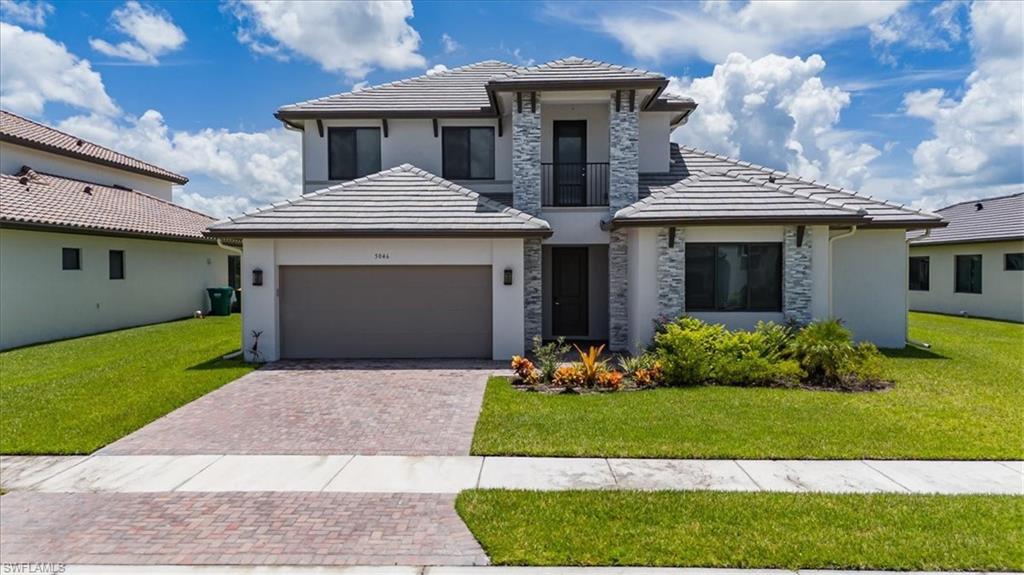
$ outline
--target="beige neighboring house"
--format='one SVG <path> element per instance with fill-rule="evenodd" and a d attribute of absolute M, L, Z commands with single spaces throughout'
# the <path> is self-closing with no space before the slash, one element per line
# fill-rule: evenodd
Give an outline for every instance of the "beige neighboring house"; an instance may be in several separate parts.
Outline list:
<path fill-rule="evenodd" d="M 972 316 L 1024 322 L 1024 192 L 1012 195 L 968 201 L 942 208 L 936 212 L 950 223 L 946 228 L 933 230 L 927 235 L 917 232 L 910 233 L 909 274 L 909 303 L 912 310 Z"/>
<path fill-rule="evenodd" d="M 275 117 L 302 135 L 303 195 L 211 226 L 213 236 L 244 239 L 245 349 L 258 331 L 260 358 L 367 357 L 478 357 L 499 359 L 522 353 L 534 336 L 607 343 L 612 351 L 634 349 L 649 342 L 657 319 L 687 314 L 735 328 L 752 328 L 759 320 L 807 322 L 817 318 L 841 317 L 859 339 L 902 348 L 906 330 L 906 231 L 945 225 L 938 216 L 750 163 L 670 142 L 674 130 L 685 140 L 686 122 L 699 103 L 663 93 L 670 81 L 663 74 L 578 58 L 566 58 L 527 68 L 493 60 L 286 106 Z"/>
<path fill-rule="evenodd" d="M 204 288 L 227 285 L 230 254 L 202 233 L 214 219 L 171 202 L 172 186 L 187 183 L 186 177 L 5 111 L 0 111 L 0 349 L 187 317 L 195 311 L 210 309 Z"/>

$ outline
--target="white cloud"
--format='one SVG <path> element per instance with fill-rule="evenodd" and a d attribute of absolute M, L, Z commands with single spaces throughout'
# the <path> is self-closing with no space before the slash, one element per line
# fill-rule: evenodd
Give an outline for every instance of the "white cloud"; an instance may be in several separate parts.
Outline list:
<path fill-rule="evenodd" d="M 1024 5 L 1014 2 L 975 2 L 970 11 L 972 49 L 976 67 L 967 79 L 962 97 L 958 100 L 941 89 L 908 92 L 904 98 L 906 114 L 932 122 L 933 137 L 921 142 L 914 151 L 914 163 L 917 173 L 913 183 L 927 196 L 921 201 L 932 205 L 1002 193 L 1010 189 L 1019 190 L 1024 183 L 1024 109 Z"/>
<path fill-rule="evenodd" d="M 53 41 L 42 33 L 25 30 L 15 25 L 0 21 L 0 52 L 3 56 L 3 72 L 0 76 L 0 105 L 12 111 L 30 115 L 42 114 L 46 102 L 59 102 L 101 114 L 110 115 L 118 112 L 118 108 L 107 93 L 100 74 L 93 70 L 88 60 L 81 59 L 68 51 L 64 45 Z"/>
<path fill-rule="evenodd" d="M 444 72 L 449 70 L 449 68 L 442 64 L 437 64 L 432 67 L 426 71 L 426 75 L 430 76 L 439 73 Z"/>
<path fill-rule="evenodd" d="M 116 29 L 131 39 L 114 44 L 102 39 L 90 38 L 90 46 L 95 50 L 108 56 L 127 59 L 139 63 L 154 65 L 159 63 L 158 58 L 164 54 L 178 50 L 187 40 L 185 33 L 174 23 L 169 15 L 152 7 L 144 6 L 135 0 L 130 0 L 123 6 L 113 11 L 110 18 Z"/>
<path fill-rule="evenodd" d="M 962 37 L 961 14 L 966 4 L 961 0 L 947 0 L 936 5 L 925 15 L 913 9 L 900 10 L 882 21 L 870 23 L 868 27 L 871 33 L 871 47 L 877 51 L 881 62 L 894 65 L 898 62 L 894 52 L 895 47 L 906 48 L 918 51 L 937 50 L 948 51 Z"/>
<path fill-rule="evenodd" d="M 53 13 L 54 9 L 53 5 L 41 0 L 26 0 L 20 2 L 15 0 L 0 0 L 0 19 L 8 22 L 20 24 L 31 27 L 41 28 L 45 26 L 46 18 Z"/>
<path fill-rule="evenodd" d="M 375 67 L 396 70 L 426 66 L 426 60 L 418 53 L 421 39 L 419 34 L 407 21 L 414 16 L 411 2 L 271 2 L 251 0 L 235 0 L 228 5 L 239 21 L 237 39 L 258 54 L 284 59 L 294 54 L 313 60 L 326 71 L 343 73 L 352 80 L 362 79 Z"/>
<path fill-rule="evenodd" d="M 850 95 L 837 87 L 825 85 L 820 76 L 827 64 L 819 55 L 813 55 L 805 59 L 770 55 L 755 60 L 735 52 L 714 68 L 711 76 L 693 79 L 671 78 L 668 91 L 692 97 L 698 102 L 698 107 L 687 124 L 672 135 L 676 141 L 761 164 L 790 171 L 805 177 L 854 188 L 860 187 L 870 175 L 869 164 L 881 154 L 878 149 L 857 140 L 856 135 L 837 129 L 841 110 L 850 104 Z"/>
<path fill-rule="evenodd" d="M 96 115 L 70 117 L 59 124 L 61 129 L 196 179 L 178 193 L 177 199 L 185 205 L 218 217 L 237 215 L 249 209 L 299 195 L 301 191 L 301 144 L 299 135 L 282 127 L 260 132 L 239 132 L 208 128 L 193 132 L 170 130 L 159 111 L 148 110 L 142 116 L 121 121 Z M 216 184 L 202 186 L 195 176 L 204 176 Z"/>
<path fill-rule="evenodd" d="M 444 52 L 447 54 L 453 53 L 459 50 L 461 46 L 458 42 L 447 33 L 442 33 L 441 40 Z"/>
<path fill-rule="evenodd" d="M 806 48 L 811 43 L 825 44 L 838 38 L 844 33 L 884 20 L 903 7 L 905 2 L 879 2 L 875 1 L 843 2 L 841 8 L 830 2 L 803 2 L 790 0 L 751 2 L 739 8 L 728 2 L 705 2 L 702 10 L 694 10 L 691 4 L 677 6 L 658 4 L 644 6 L 630 5 L 628 9 L 603 10 L 593 16 L 583 16 L 583 20 L 619 41 L 627 52 L 637 59 L 655 61 L 663 58 L 697 56 L 709 62 L 722 62 L 730 53 L 737 52 L 754 57 Z M 557 17 L 580 19 L 580 14 L 561 13 L 556 9 L 548 12 Z"/>

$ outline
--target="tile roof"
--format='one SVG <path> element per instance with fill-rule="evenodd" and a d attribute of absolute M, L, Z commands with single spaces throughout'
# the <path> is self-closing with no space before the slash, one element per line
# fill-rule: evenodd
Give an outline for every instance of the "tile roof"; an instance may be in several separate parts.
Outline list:
<path fill-rule="evenodd" d="M 0 141 L 8 142 L 90 162 L 97 163 L 179 184 L 188 183 L 188 178 L 154 165 L 33 121 L 4 110 L 0 110 Z"/>
<path fill-rule="evenodd" d="M 495 112 L 489 90 L 496 86 L 510 86 L 565 83 L 624 84 L 647 83 L 653 85 L 665 84 L 667 80 L 660 74 L 578 58 L 565 58 L 537 66 L 525 68 L 494 60 L 481 62 L 445 71 L 370 87 L 362 90 L 319 98 L 281 107 L 275 115 L 281 120 L 307 118 L 356 117 L 398 117 L 470 115 L 493 116 Z M 654 102 L 663 109 L 672 110 L 695 105 L 691 99 L 675 96 L 664 95 Z"/>
<path fill-rule="evenodd" d="M 239 237 L 258 235 L 399 236 L 445 236 L 449 237 L 496 236 L 547 236 L 551 234 L 550 226 L 543 220 L 506 206 L 409 164 L 403 165 L 286 201 L 255 212 L 220 222 L 210 227 L 209 233 L 216 236 Z"/>
<path fill-rule="evenodd" d="M 375 86 L 358 91 L 329 96 L 281 107 L 276 115 L 280 118 L 317 117 L 329 117 L 333 115 L 378 113 L 382 114 L 430 112 L 448 112 L 472 114 L 491 110 L 491 102 L 485 85 L 493 75 L 517 69 L 510 64 L 497 61 L 485 61 L 449 70 Z"/>
<path fill-rule="evenodd" d="M 764 210 L 748 205 L 750 199 L 771 197 L 761 192 L 745 191 L 759 194 L 751 197 L 742 196 L 742 188 L 753 184 L 827 207 L 822 209 L 840 208 L 848 212 L 857 213 L 863 209 L 864 224 L 869 226 L 918 227 L 944 226 L 940 216 L 826 184 L 797 177 L 787 173 L 690 147 L 671 144 L 669 172 L 640 174 L 639 185 L 641 198 L 656 194 L 668 194 L 680 191 L 672 189 L 678 184 L 696 175 L 702 183 L 700 187 L 705 192 L 716 187 L 737 201 L 727 207 L 735 216 L 756 219 Z M 682 188 L 691 189 L 690 194 L 694 193 L 688 184 Z M 632 215 L 636 220 L 641 215 Z"/>
<path fill-rule="evenodd" d="M 569 57 L 534 66 L 516 69 L 497 75 L 489 81 L 490 86 L 514 87 L 521 84 L 532 85 L 571 83 L 586 83 L 603 84 L 620 82 L 624 84 L 637 83 L 649 83 L 653 85 L 665 84 L 667 80 L 663 75 L 635 68 L 626 67 L 578 57 Z"/>
<path fill-rule="evenodd" d="M 170 239 L 204 240 L 203 231 L 216 220 L 208 216 L 147 194 L 126 188 L 109 186 L 37 172 L 27 169 L 16 175 L 0 174 L 0 226 L 67 229 L 117 235 L 136 235 Z"/>
<path fill-rule="evenodd" d="M 622 223 L 669 220 L 680 223 L 691 222 L 709 223 L 715 221 L 735 223 L 747 220 L 764 221 L 820 223 L 863 222 L 866 216 L 856 210 L 812 199 L 805 194 L 794 193 L 781 185 L 759 181 L 750 177 L 742 177 L 717 169 L 692 173 L 689 177 L 653 192 L 639 201 L 617 212 L 614 217 L 615 222 Z"/>
<path fill-rule="evenodd" d="M 1018 239 L 1024 238 L 1024 192 L 1006 196 L 979 199 L 955 204 L 938 210 L 935 212 L 950 223 L 946 228 L 933 230 L 927 238 L 913 241 L 911 245 L 919 245 L 953 243 L 964 243 Z M 921 232 L 916 232 L 907 236 L 920 236 Z"/>

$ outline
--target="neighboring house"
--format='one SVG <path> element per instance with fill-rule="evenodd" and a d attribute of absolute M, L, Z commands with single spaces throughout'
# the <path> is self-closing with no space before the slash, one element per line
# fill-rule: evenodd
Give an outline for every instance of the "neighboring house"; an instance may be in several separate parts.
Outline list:
<path fill-rule="evenodd" d="M 933 230 L 925 236 L 922 232 L 909 232 L 909 308 L 914 310 L 974 316 L 1024 322 L 1024 193 L 976 200 L 955 204 L 935 212 L 950 223 L 947 228 Z"/>
<path fill-rule="evenodd" d="M 0 111 L 0 349 L 190 316 L 195 310 L 209 309 L 204 288 L 228 284 L 229 253 L 202 233 L 215 219 L 170 202 L 172 185 L 187 183 L 187 178 L 5 111 Z"/>
<path fill-rule="evenodd" d="M 729 158 L 670 143 L 670 136 L 698 106 L 693 100 L 662 94 L 669 81 L 661 74 L 570 57 L 530 68 L 491 61 L 283 107 L 275 115 L 288 127 L 303 132 L 303 196 L 211 226 L 212 236 L 244 238 L 243 282 L 246 288 L 245 343 L 250 348 L 258 331 L 261 359 L 316 357 L 507 357 L 523 352 L 534 335 L 608 342 L 611 350 L 625 350 L 648 342 L 658 318 L 688 314 L 734 327 L 751 327 L 759 320 L 803 322 L 833 316 L 843 318 L 859 338 L 896 348 L 905 344 L 905 231 L 944 225 L 936 216 Z"/>

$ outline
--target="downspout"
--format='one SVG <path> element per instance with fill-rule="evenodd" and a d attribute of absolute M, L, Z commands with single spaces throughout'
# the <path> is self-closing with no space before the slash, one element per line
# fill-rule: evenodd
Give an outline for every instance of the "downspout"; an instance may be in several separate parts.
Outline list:
<path fill-rule="evenodd" d="M 905 239 L 907 258 L 906 265 L 904 266 L 905 272 L 905 279 L 904 283 L 905 293 L 905 311 L 909 314 L 909 245 L 911 241 L 921 240 L 929 237 L 932 230 L 928 227 L 923 235 L 916 237 Z M 911 345 L 922 347 L 928 349 L 931 347 L 929 343 L 911 340 L 909 334 L 909 316 L 905 322 L 905 343 Z"/>
<path fill-rule="evenodd" d="M 827 286 L 828 312 L 828 318 L 831 319 L 834 317 L 833 294 L 834 257 L 833 256 L 833 243 L 837 240 L 853 236 L 857 231 L 857 226 L 853 225 L 849 231 L 829 238 L 829 270 Z"/>
<path fill-rule="evenodd" d="M 242 255 L 244 253 L 241 249 L 230 246 L 224 244 L 221 238 L 217 238 L 217 245 L 222 249 Z"/>
<path fill-rule="evenodd" d="M 226 245 L 223 243 L 222 238 L 217 238 L 217 243 L 218 247 L 230 252 L 236 253 L 241 256 L 244 252 L 241 249 Z M 243 350 L 241 349 L 223 356 L 222 359 L 229 360 L 243 355 Z M 244 334 L 242 346 L 244 347 Z"/>

